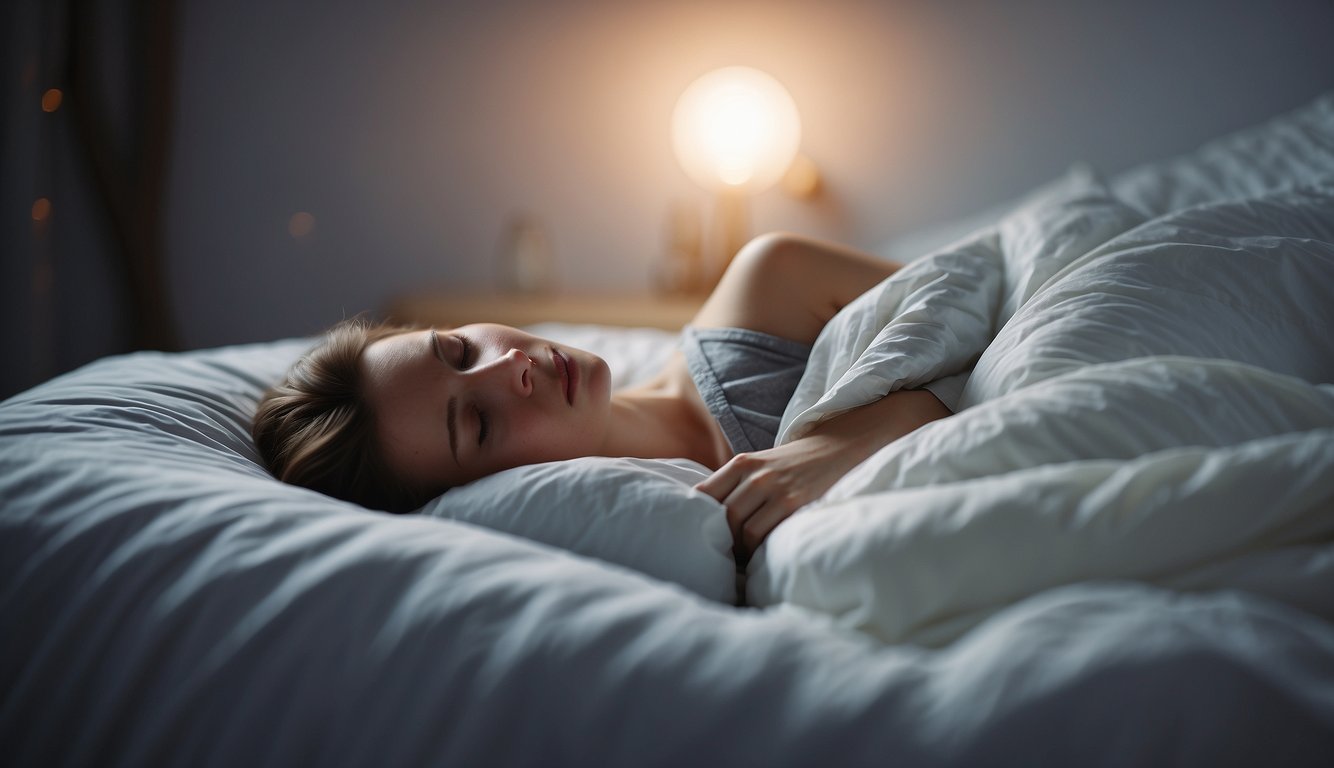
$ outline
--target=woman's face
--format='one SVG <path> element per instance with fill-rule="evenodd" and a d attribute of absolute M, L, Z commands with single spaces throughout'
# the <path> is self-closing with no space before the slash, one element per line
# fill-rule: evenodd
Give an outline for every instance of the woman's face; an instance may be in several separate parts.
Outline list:
<path fill-rule="evenodd" d="M 411 331 L 379 340 L 364 350 L 362 361 L 367 400 L 374 412 L 379 440 L 392 470 L 411 481 L 432 490 L 458 485 L 515 466 L 598 454 L 606 439 L 610 412 L 610 372 L 606 362 L 594 354 L 548 342 L 517 329 L 501 325 L 477 324 L 446 330 Z"/>

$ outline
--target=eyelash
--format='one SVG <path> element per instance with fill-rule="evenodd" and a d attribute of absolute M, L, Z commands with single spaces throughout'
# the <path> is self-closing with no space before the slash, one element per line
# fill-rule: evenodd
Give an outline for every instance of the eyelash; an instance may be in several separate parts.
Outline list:
<path fill-rule="evenodd" d="M 470 358 L 472 354 L 473 348 L 467 338 L 462 336 L 457 336 L 462 346 L 462 350 L 459 365 L 460 370 L 465 370 L 471 367 Z"/>

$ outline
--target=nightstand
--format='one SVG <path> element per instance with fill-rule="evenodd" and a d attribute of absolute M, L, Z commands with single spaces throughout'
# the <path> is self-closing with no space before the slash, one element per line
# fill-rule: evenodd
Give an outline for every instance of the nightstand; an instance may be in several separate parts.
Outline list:
<path fill-rule="evenodd" d="M 513 326 L 522 326 L 545 322 L 657 328 L 676 331 L 692 319 L 705 300 L 704 296 L 629 295 L 623 294 L 593 295 L 452 295 L 425 292 L 398 297 L 389 303 L 386 314 L 389 320 L 431 326 L 448 327 L 481 322 L 490 322 Z"/>

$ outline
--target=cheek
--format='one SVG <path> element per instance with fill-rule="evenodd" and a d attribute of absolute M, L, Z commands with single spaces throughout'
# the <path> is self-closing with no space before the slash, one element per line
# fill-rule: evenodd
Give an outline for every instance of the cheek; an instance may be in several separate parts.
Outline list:
<path fill-rule="evenodd" d="M 588 419 L 571 411 L 567 414 L 560 413 L 552 414 L 534 410 L 516 416 L 513 423 L 514 430 L 509 448 L 512 452 L 513 463 L 517 465 L 580 457 L 590 455 L 595 447 L 595 441 L 589 438 L 592 433 Z"/>

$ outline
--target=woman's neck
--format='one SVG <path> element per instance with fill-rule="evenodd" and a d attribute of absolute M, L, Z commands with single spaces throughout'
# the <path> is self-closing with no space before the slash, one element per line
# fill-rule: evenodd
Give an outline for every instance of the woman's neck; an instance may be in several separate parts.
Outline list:
<path fill-rule="evenodd" d="M 645 458 L 684 458 L 696 461 L 712 469 L 717 469 L 725 459 L 716 441 L 712 422 L 701 422 L 701 416 L 680 393 L 665 387 L 647 387 L 613 393 L 611 400 L 610 427 L 603 453 L 610 456 L 627 456 Z"/>

